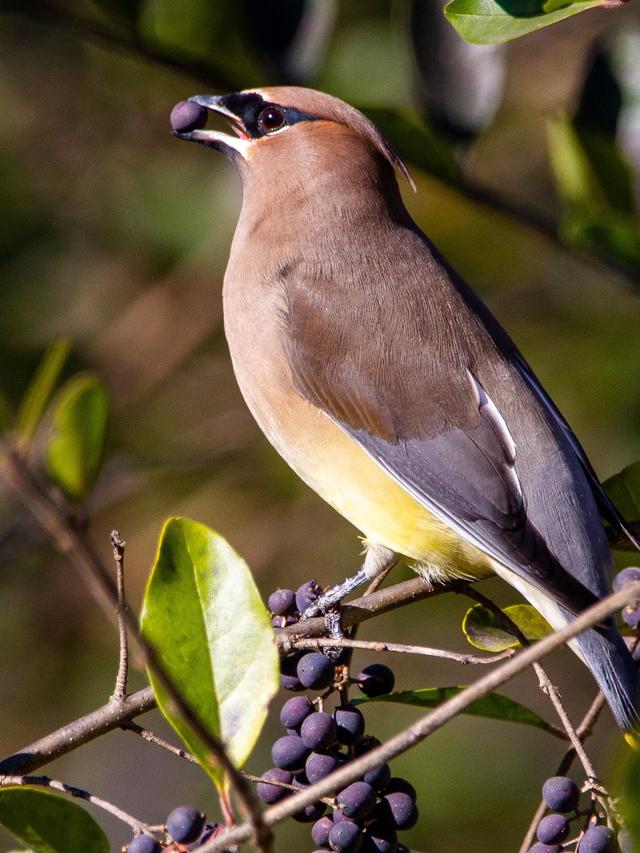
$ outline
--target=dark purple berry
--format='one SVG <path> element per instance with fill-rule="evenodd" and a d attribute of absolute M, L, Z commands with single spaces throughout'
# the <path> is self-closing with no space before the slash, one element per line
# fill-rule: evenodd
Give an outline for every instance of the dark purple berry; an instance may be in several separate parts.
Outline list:
<path fill-rule="evenodd" d="M 343 821 L 333 826 L 329 834 L 329 842 L 331 849 L 337 853 L 356 853 L 360 850 L 362 843 L 362 830 L 357 824 L 351 821 Z"/>
<path fill-rule="evenodd" d="M 542 818 L 537 827 L 536 834 L 538 840 L 544 844 L 558 844 L 565 840 L 569 833 L 569 823 L 563 815 L 557 814 L 550 814 Z"/>
<path fill-rule="evenodd" d="M 280 738 L 273 744 L 272 751 L 272 759 L 275 766 L 281 769 L 296 772 L 303 769 L 309 752 L 299 736 L 295 735 L 287 735 Z"/>
<path fill-rule="evenodd" d="M 314 825 L 311 830 L 311 836 L 313 841 L 316 845 L 325 846 L 328 844 L 329 834 L 334 825 L 332 818 L 325 816 L 319 819 Z"/>
<path fill-rule="evenodd" d="M 305 688 L 315 690 L 322 690 L 327 688 L 332 682 L 334 675 L 334 665 L 326 656 L 318 652 L 311 652 L 303 655 L 297 666 L 297 674 L 300 681 Z"/>
<path fill-rule="evenodd" d="M 615 575 L 613 582 L 613 590 L 617 592 L 632 583 L 640 581 L 640 568 L 636 567 L 627 567 Z"/>
<path fill-rule="evenodd" d="M 293 697 L 285 702 L 280 713 L 280 723 L 287 729 L 298 729 L 304 720 L 313 710 L 313 706 L 306 696 L 300 696 L 298 697 Z"/>
<path fill-rule="evenodd" d="M 316 801 L 304 807 L 299 811 L 292 815 L 293 819 L 299 822 L 306 823 L 312 823 L 318 820 L 325 812 L 327 807 L 326 804 L 320 801 Z M 292 785 L 300 791 L 309 786 L 309 780 L 305 773 L 300 773 L 294 777 Z"/>
<path fill-rule="evenodd" d="M 196 840 L 202 831 L 205 821 L 205 816 L 195 808 L 190 806 L 181 806 L 176 808 L 169 814 L 166 824 L 166 828 L 173 841 L 182 844 L 190 843 Z"/>
<path fill-rule="evenodd" d="M 381 745 L 381 741 L 374 736 L 368 735 L 364 735 L 354 746 L 354 753 L 356 757 L 358 757 L 367 753 L 376 747 Z"/>
<path fill-rule="evenodd" d="M 366 667 L 357 675 L 356 679 L 362 692 L 369 697 L 374 697 L 387 694 L 392 691 L 395 684 L 395 676 L 391 669 L 383 664 L 375 663 Z"/>
<path fill-rule="evenodd" d="M 341 743 L 347 745 L 353 744 L 361 738 L 364 732 L 365 724 L 364 718 L 359 709 L 350 704 L 345 704 L 335 708 L 334 712 L 334 716 L 337 726 L 337 740 Z"/>
<path fill-rule="evenodd" d="M 537 842 L 526 852 L 529 853 L 562 853 L 562 849 L 561 845 L 548 845 Z"/>
<path fill-rule="evenodd" d="M 304 652 L 297 652 L 292 655 L 286 657 L 281 660 L 281 683 L 283 688 L 295 692 L 305 690 L 297 674 L 297 666 L 300 660 L 304 656 Z"/>
<path fill-rule="evenodd" d="M 292 774 L 287 770 L 276 767 L 263 772 L 262 777 L 267 782 L 259 782 L 256 787 L 256 791 L 259 798 L 264 802 L 268 804 L 273 804 L 289 794 L 290 790 L 279 785 L 267 784 L 271 781 L 286 784 L 291 784 Z"/>
<path fill-rule="evenodd" d="M 578 787 L 572 780 L 567 777 L 561 776 L 555 776 L 546 780 L 542 789 L 542 796 L 544 801 L 548 808 L 555 812 L 566 813 L 574 811 L 577 808 L 580 796 L 580 792 Z"/>
<path fill-rule="evenodd" d="M 413 799 L 407 793 L 396 791 L 389 793 L 385 793 L 378 808 L 377 813 L 384 823 L 390 823 L 396 830 L 406 830 L 412 828 L 417 823 L 419 815 L 417 807 Z"/>
<path fill-rule="evenodd" d="M 417 794 L 415 789 L 411 783 L 400 777 L 392 777 L 386 787 L 385 793 L 392 793 L 399 792 L 407 794 L 415 803 L 417 800 Z"/>
<path fill-rule="evenodd" d="M 391 778 L 391 772 L 389 766 L 386 764 L 381 764 L 364 774 L 363 781 L 369 784 L 377 791 L 385 790 Z"/>
<path fill-rule="evenodd" d="M 311 784 L 316 783 L 327 776 L 341 765 L 341 761 L 338 755 L 333 752 L 319 753 L 321 752 L 312 752 L 308 757 L 305 764 L 305 772 Z"/>
<path fill-rule="evenodd" d="M 336 722 L 332 716 L 323 712 L 315 712 L 307 716 L 304 720 L 301 726 L 300 735 L 304 743 L 309 749 L 314 750 L 331 747 L 335 743 L 337 730 Z"/>
<path fill-rule="evenodd" d="M 207 112 L 205 108 L 191 101 L 182 101 L 175 105 L 170 114 L 170 123 L 173 130 L 177 132 L 187 132 L 205 127 L 207 120 Z"/>
<path fill-rule="evenodd" d="M 365 782 L 354 782 L 337 795 L 336 801 L 345 816 L 353 820 L 362 820 L 371 814 L 376 804 L 376 794 L 373 788 Z"/>
<path fill-rule="evenodd" d="M 135 836 L 127 847 L 128 853 L 160 853 L 162 848 L 159 842 L 151 836 L 146 834 Z"/>
<path fill-rule="evenodd" d="M 302 614 L 309 607 L 316 602 L 323 590 L 314 578 L 299 586 L 295 594 L 296 609 Z"/>
<path fill-rule="evenodd" d="M 188 846 L 189 851 L 193 851 L 199 849 L 204 843 L 212 838 L 224 829 L 219 823 L 215 823 L 213 824 L 205 824 L 202 832 L 195 842 Z"/>
<path fill-rule="evenodd" d="M 578 846 L 578 853 L 612 853 L 615 849 L 615 835 L 607 826 L 597 825 L 588 828 Z"/>
<path fill-rule="evenodd" d="M 364 835 L 365 841 L 363 847 L 363 853 L 394 853 L 397 848 L 397 836 L 394 830 L 377 821 L 369 825 L 366 829 Z"/>
<path fill-rule="evenodd" d="M 628 829 L 622 828 L 618 834 L 617 840 L 621 853 L 634 853 L 635 845 Z"/>
<path fill-rule="evenodd" d="M 289 616 L 295 611 L 295 594 L 292 590 L 286 589 L 278 589 L 269 596 L 268 603 L 269 610 L 275 615 L 282 616 Z"/>

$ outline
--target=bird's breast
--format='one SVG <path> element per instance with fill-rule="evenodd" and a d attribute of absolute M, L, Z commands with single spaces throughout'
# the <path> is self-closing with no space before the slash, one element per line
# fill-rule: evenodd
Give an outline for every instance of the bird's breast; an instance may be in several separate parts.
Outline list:
<path fill-rule="evenodd" d="M 488 563 L 483 554 L 463 541 L 399 485 L 348 435 L 321 410 L 303 398 L 295 388 L 285 353 L 284 338 L 286 331 L 282 322 L 282 294 L 277 289 L 249 282 L 250 276 L 229 271 L 225 279 L 224 294 L 225 330 L 236 378 L 249 409 L 269 441 L 300 478 L 364 534 L 368 541 L 379 544 L 435 569 L 466 576 L 488 573 Z"/>

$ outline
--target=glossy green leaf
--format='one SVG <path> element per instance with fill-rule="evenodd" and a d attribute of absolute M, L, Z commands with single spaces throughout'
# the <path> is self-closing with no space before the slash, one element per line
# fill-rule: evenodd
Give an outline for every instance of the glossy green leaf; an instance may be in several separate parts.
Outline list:
<path fill-rule="evenodd" d="M 55 399 L 52 420 L 52 433 L 47 445 L 45 456 L 47 469 L 50 476 L 72 500 L 81 500 L 87 495 L 94 483 L 99 471 L 103 455 L 108 409 L 108 396 L 105 386 L 98 377 L 86 374 L 73 377 L 61 390 Z"/>
<path fill-rule="evenodd" d="M 279 659 L 269 615 L 246 564 L 224 539 L 204 525 L 184 518 L 174 518 L 167 521 L 161 536 L 155 561 L 145 594 L 141 618 L 142 633 L 158 653 L 166 670 L 188 704 L 214 735 L 222 740 L 233 762 L 240 768 L 249 756 L 265 721 L 268 705 L 279 686 Z M 222 784 L 221 772 L 207 757 L 205 749 L 181 718 L 172 711 L 165 692 L 150 672 L 150 680 L 160 709 L 186 745 L 218 786 Z"/>
<path fill-rule="evenodd" d="M 46 352 L 21 402 L 17 416 L 16 425 L 16 431 L 19 442 L 23 446 L 27 445 L 33 436 L 40 422 L 53 393 L 69 353 L 70 343 L 68 339 L 61 338 L 55 341 Z"/>
<path fill-rule="evenodd" d="M 109 853 L 109 843 L 102 829 L 86 811 L 75 803 L 49 791 L 27 787 L 9 787 L 0 790 L 0 823 L 23 843 L 36 853 Z"/>
<path fill-rule="evenodd" d="M 636 462 L 608 479 L 603 484 L 604 490 L 617 508 L 628 521 L 640 520 L 640 462 Z"/>
<path fill-rule="evenodd" d="M 530 725 L 556 735 L 556 730 L 535 712 L 525 706 L 506 696 L 498 693 L 490 693 L 466 707 L 462 713 L 470 715 Z M 357 697 L 352 700 L 354 704 L 360 704 L 372 702 L 388 702 L 426 708 L 434 708 L 461 692 L 466 687 L 460 686 L 425 688 L 388 694 L 378 697 Z"/>
<path fill-rule="evenodd" d="M 461 37 L 470 42 L 478 44 L 493 44 L 506 42 L 563 20 L 586 10 L 602 5 L 605 0 L 580 0 L 580 2 L 568 3 L 561 0 L 505 0 L 452 0 L 445 8 L 445 15 L 455 28 Z"/>
<path fill-rule="evenodd" d="M 507 631 L 502 627 L 498 618 L 492 611 L 482 605 L 476 605 L 468 610 L 463 619 L 462 628 L 469 643 L 479 649 L 492 652 L 498 652 L 519 646 L 519 642 Z M 502 608 L 505 615 L 515 623 L 528 640 L 538 640 L 552 633 L 553 629 L 534 607 L 528 604 L 518 604 Z"/>
<path fill-rule="evenodd" d="M 634 849 L 640 853 L 640 740 L 636 737 L 634 749 L 628 751 L 621 775 L 620 782 L 620 810 L 624 820 L 624 824 L 635 844 Z"/>
<path fill-rule="evenodd" d="M 460 172 L 450 147 L 425 125 L 416 121 L 413 117 L 398 110 L 366 107 L 361 109 L 377 126 L 391 143 L 395 151 L 403 160 L 412 164 L 443 181 L 454 186 L 460 182 Z"/>

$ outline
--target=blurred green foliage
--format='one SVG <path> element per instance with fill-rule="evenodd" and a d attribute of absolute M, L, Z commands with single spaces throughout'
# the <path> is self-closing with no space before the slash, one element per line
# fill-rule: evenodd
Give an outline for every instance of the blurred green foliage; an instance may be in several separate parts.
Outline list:
<path fill-rule="evenodd" d="M 213 152 L 175 142 L 168 129 L 168 112 L 186 95 L 278 82 L 311 84 L 357 103 L 382 125 L 408 162 L 418 190 L 405 196 L 414 218 L 485 299 L 516 340 L 605 477 L 640 458 L 640 319 L 637 214 L 639 161 L 619 133 L 622 125 L 632 127 L 638 98 L 631 76 L 615 75 L 615 95 L 582 97 L 598 55 L 626 28 L 628 36 L 640 27 L 637 7 L 579 17 L 519 40 L 494 57 L 506 74 L 475 136 L 441 134 L 424 94 L 429 85 L 467 107 L 486 84 L 483 46 L 473 59 L 443 64 L 436 84 L 418 70 L 414 52 L 417 38 L 427 53 L 455 57 L 463 41 L 430 28 L 410 33 L 411 3 L 380 0 L 308 3 L 315 28 L 295 27 L 288 41 L 264 19 L 267 3 L 148 0 L 54 4 L 21 0 L 0 8 L 0 93 L 4 106 L 0 129 L 0 421 L 26 424 L 32 464 L 43 467 L 55 414 L 52 374 L 61 388 L 80 368 L 105 379 L 112 409 L 101 469 L 85 507 L 94 541 L 108 553 L 108 532 L 116 525 L 127 539 L 127 590 L 133 605 L 140 601 L 161 523 L 171 514 L 197 518 L 223 533 L 254 569 L 262 593 L 315 576 L 322 582 L 334 582 L 356 567 L 359 548 L 355 532 L 299 482 L 263 439 L 244 407 L 232 375 L 222 329 L 220 288 L 241 197 L 236 175 Z M 0 688 L 3 711 L 2 751 L 15 749 L 107 699 L 116 665 L 116 634 L 10 496 L 0 492 L 0 586 L 6 611 L 0 632 Z M 479 852 L 515 849 L 538 801 L 539 786 L 558 761 L 557 743 L 543 732 L 465 717 L 393 765 L 417 784 L 425 818 L 409 835 L 413 847 L 435 853 L 467 848 Z M 209 787 L 196 770 L 122 733 L 114 733 L 56 763 L 48 772 L 99 792 L 149 821 L 161 821 L 178 800 L 214 809 Z M 443 597 L 382 618 L 367 630 L 372 638 L 464 648 L 461 601 Z M 594 695 L 593 680 L 569 652 L 549 662 L 555 683 L 572 685 L 563 698 L 576 719 Z M 393 661 L 402 689 L 458 681 L 456 663 Z M 66 362 L 60 350 L 28 413 L 21 402 L 46 348 L 56 336 L 74 341 Z M 378 737 L 389 737 L 417 711 L 371 702 L 368 718 Z M 549 711 L 532 678 L 521 677 L 506 692 L 547 719 Z M 595 761 L 606 770 L 618 736 L 606 715 L 592 743 Z M 268 720 L 264 741 L 251 761 L 256 772 L 268 765 L 266 746 L 275 728 Z M 127 829 L 99 815 L 114 847 L 127 839 Z M 513 603 L 513 592 L 491 580 L 487 592 L 500 603 Z M 295 846 L 301 829 L 287 825 L 278 829 L 278 840 Z M 585 116 L 585 104 L 613 105 L 612 116 Z M 163 731 L 157 715 L 144 723 Z"/>

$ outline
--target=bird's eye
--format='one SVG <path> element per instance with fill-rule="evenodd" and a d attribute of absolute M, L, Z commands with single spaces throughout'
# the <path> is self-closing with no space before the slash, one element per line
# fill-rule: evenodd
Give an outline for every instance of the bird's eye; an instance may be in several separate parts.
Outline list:
<path fill-rule="evenodd" d="M 261 112 L 258 119 L 258 124 L 261 131 L 266 134 L 271 133 L 281 128 L 285 122 L 285 117 L 283 111 L 274 107 L 268 107 Z"/>

